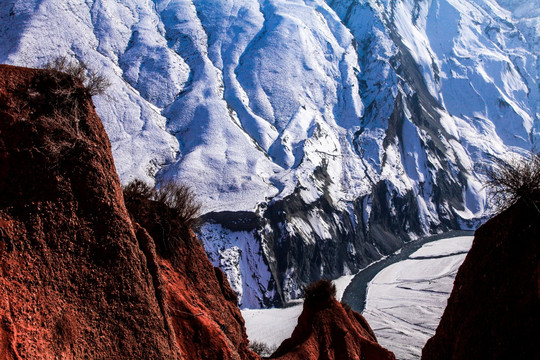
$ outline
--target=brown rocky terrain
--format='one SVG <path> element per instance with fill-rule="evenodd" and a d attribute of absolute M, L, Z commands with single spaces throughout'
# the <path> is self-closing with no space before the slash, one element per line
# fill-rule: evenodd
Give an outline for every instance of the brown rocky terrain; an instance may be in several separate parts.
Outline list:
<path fill-rule="evenodd" d="M 134 212 L 130 202 L 127 209 L 113 162 L 109 140 L 95 111 L 88 90 L 71 77 L 55 72 L 0 65 L 0 360 L 35 359 L 259 359 L 258 355 L 250 351 L 242 317 L 237 305 L 237 298 L 222 272 L 211 265 L 201 244 L 190 229 L 181 228 L 175 250 L 160 248 L 165 240 L 155 222 L 161 224 L 167 211 L 161 203 L 143 199 L 143 213 Z M 333 298 L 322 305 L 306 305 L 293 336 L 280 347 L 277 356 L 281 359 L 393 359 L 393 355 L 379 346 L 368 324 L 360 315 L 344 308 Z"/>
<path fill-rule="evenodd" d="M 476 231 L 472 247 L 457 274 L 449 301 L 435 335 L 427 343 L 423 350 L 422 360 L 513 359 L 540 359 L 539 341 L 540 337 L 540 264 L 539 260 L 540 218 L 538 203 L 521 201 L 489 221 Z"/>
<path fill-rule="evenodd" d="M 43 71 L 0 66 L 0 324 L 1 359 L 106 358 L 126 359 L 147 358 L 174 358 L 177 354 L 174 336 L 167 325 L 168 319 L 156 298 L 152 276 L 147 267 L 149 260 L 141 250 L 123 202 L 122 193 L 112 158 L 109 141 L 85 88 L 70 77 Z"/>
<path fill-rule="evenodd" d="M 153 241 L 143 229 L 131 221 L 123 202 L 122 192 L 112 159 L 110 144 L 86 90 L 69 77 L 37 70 L 0 66 L 0 345 L 0 359 L 88 358 L 93 359 L 172 359 L 180 357 L 187 359 L 252 359 L 255 355 L 247 350 L 247 340 L 241 317 L 230 288 L 219 272 L 214 271 L 201 246 L 191 237 L 182 252 L 187 261 L 174 269 L 167 261 L 157 257 Z"/>
<path fill-rule="evenodd" d="M 303 310 L 298 320 L 298 324 L 290 338 L 284 341 L 272 356 L 272 359 L 291 360 L 311 359 L 328 360 L 355 359 L 390 360 L 395 359 L 394 354 L 380 346 L 377 342 L 374 332 L 362 315 L 341 304 L 334 298 L 335 292 L 335 287 L 330 292 L 326 292 L 324 283 L 315 283 L 319 289 L 315 289 L 317 293 L 315 300 L 307 296 L 305 301 Z"/>

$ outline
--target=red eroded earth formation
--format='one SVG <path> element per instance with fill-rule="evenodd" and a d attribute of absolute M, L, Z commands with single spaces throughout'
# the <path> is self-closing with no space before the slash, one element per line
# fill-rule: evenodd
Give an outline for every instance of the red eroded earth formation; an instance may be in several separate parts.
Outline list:
<path fill-rule="evenodd" d="M 298 324 L 290 338 L 284 341 L 272 356 L 272 359 L 287 360 L 315 359 L 326 360 L 355 359 L 395 360 L 394 354 L 378 345 L 374 332 L 362 315 L 341 304 L 334 297 L 336 288 L 323 280 L 315 284 L 314 295 L 312 296 L 307 288 L 303 311 L 298 320 Z"/>
<path fill-rule="evenodd" d="M 540 223 L 539 201 L 533 202 L 520 201 L 479 228 L 476 232 L 472 247 L 457 274 L 449 301 L 435 335 L 427 343 L 423 350 L 422 360 L 513 359 L 540 359 L 540 266 L 539 257 Z"/>
<path fill-rule="evenodd" d="M 95 111 L 87 89 L 71 77 L 57 72 L 0 65 L 0 360 L 31 359 L 227 359 L 254 360 L 260 357 L 250 351 L 242 317 L 237 305 L 237 298 L 222 272 L 211 265 L 201 244 L 190 229 L 179 229 L 175 250 L 162 248 L 164 216 L 169 212 L 162 203 L 146 199 L 139 200 L 138 207 L 124 198 L 113 162 L 109 140 Z M 344 308 L 333 298 L 321 306 L 306 306 L 293 336 L 280 347 L 277 356 L 282 359 L 393 359 L 393 355 L 379 346 L 369 326 L 360 315 Z"/>
<path fill-rule="evenodd" d="M 85 88 L 68 76 L 45 71 L 0 66 L 0 359 L 51 359 L 55 358 L 126 359 L 253 359 L 258 357 L 247 349 L 247 339 L 235 296 L 219 271 L 214 270 L 201 246 L 191 236 L 180 254 L 187 258 L 177 268 L 156 256 L 155 245 L 144 229 L 132 223 L 124 205 L 122 192 L 113 162 L 109 141 Z"/>

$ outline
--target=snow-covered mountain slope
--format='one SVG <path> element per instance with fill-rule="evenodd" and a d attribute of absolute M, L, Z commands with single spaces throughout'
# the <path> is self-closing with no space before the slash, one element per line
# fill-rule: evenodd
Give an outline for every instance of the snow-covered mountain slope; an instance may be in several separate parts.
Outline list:
<path fill-rule="evenodd" d="M 84 61 L 92 70 L 101 71 L 113 82 L 107 94 L 93 99 L 112 142 L 117 169 L 124 183 L 134 178 L 183 181 L 193 185 L 203 202 L 208 224 L 201 235 L 215 264 L 222 265 L 239 293 L 246 294 L 242 305 L 253 307 L 298 297 L 304 284 L 318 277 L 334 277 L 354 271 L 416 237 L 453 228 L 476 227 L 486 211 L 486 195 L 474 165 L 510 151 L 524 152 L 537 143 L 539 131 L 539 1 L 496 0 L 259 0 L 8 0 L 0 2 L 0 62 L 36 67 L 61 54 Z M 238 231 L 236 223 L 248 223 Z"/>

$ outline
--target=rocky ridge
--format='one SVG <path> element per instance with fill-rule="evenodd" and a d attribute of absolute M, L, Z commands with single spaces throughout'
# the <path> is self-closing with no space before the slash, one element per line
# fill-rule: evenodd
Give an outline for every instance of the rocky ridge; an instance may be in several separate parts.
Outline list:
<path fill-rule="evenodd" d="M 122 193 L 112 158 L 110 143 L 85 88 L 68 76 L 2 65 L 0 69 L 0 223 L 0 293 L 1 339 L 3 359 L 53 358 L 63 356 L 82 358 L 106 358 L 106 354 L 121 359 L 143 358 L 145 354 L 155 358 L 175 357 L 177 353 L 168 317 L 155 295 L 152 275 L 146 267 L 151 260 L 141 251 L 122 199 Z"/>
<path fill-rule="evenodd" d="M 0 358 L 8 360 L 66 357 L 100 359 L 189 359 L 194 357 L 217 359 L 254 359 L 259 358 L 247 349 L 247 339 L 235 296 L 221 272 L 210 264 L 202 247 L 193 236 L 187 238 L 181 266 L 172 267 L 169 262 L 156 254 L 154 242 L 145 230 L 131 220 L 126 210 L 108 139 L 85 88 L 66 75 L 48 71 L 18 68 L 2 65 L 0 69 L 0 208 L 0 292 L 2 300 L 0 307 Z"/>
<path fill-rule="evenodd" d="M 323 294 L 314 299 L 305 298 L 302 314 L 298 319 L 298 324 L 290 337 L 284 341 L 270 358 L 284 360 L 309 359 L 322 359 L 329 360 L 352 359 L 395 360 L 394 354 L 380 346 L 377 342 L 374 332 L 362 315 L 352 310 L 349 306 L 339 303 L 332 294 Z M 328 280 L 322 280 L 310 285 L 320 286 L 326 282 L 330 284 Z M 335 286 L 333 290 L 335 295 Z"/>

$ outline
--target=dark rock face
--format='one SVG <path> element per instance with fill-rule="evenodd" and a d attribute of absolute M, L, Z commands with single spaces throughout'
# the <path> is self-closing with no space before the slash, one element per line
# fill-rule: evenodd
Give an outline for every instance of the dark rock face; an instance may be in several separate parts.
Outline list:
<path fill-rule="evenodd" d="M 278 285 L 278 291 L 284 302 L 292 294 L 301 295 L 299 289 L 320 278 L 336 278 L 344 274 L 348 270 L 354 272 L 379 258 L 381 253 L 386 254 L 395 251 L 402 245 L 404 241 L 393 235 L 389 237 L 378 236 L 387 227 L 374 225 L 373 231 L 366 230 L 368 225 L 364 223 L 365 199 L 361 198 L 354 203 L 353 214 L 336 208 L 329 196 L 324 196 L 309 205 L 304 202 L 297 191 L 283 200 L 272 203 L 267 208 L 264 215 L 272 231 L 269 236 L 263 237 L 262 241 L 269 246 L 267 257 L 275 260 L 268 263 Z M 287 231 L 287 225 L 299 221 L 311 229 L 312 238 L 306 238 L 306 234 Z M 329 238 L 320 238 L 316 229 L 319 224 L 323 224 L 331 235 Z M 375 217 L 379 211 L 379 205 L 375 200 L 374 211 L 371 216 Z M 313 222 L 308 219 L 308 214 L 316 214 L 317 222 Z M 381 217 L 376 221 L 384 221 Z M 294 273 L 288 270 L 294 268 Z"/>
<path fill-rule="evenodd" d="M 467 359 L 540 359 L 538 340 L 540 336 L 540 264 L 539 257 L 540 215 L 537 206 L 520 202 L 494 218 L 477 230 L 472 247 L 458 272 L 448 304 L 434 337 L 429 340 L 423 350 L 422 359 L 426 360 Z"/>
<path fill-rule="evenodd" d="M 112 158 L 109 141 L 101 123 L 94 111 L 90 97 L 81 85 L 66 77 L 57 82 L 43 71 L 0 66 L 0 197 L 0 323 L 0 339 L 2 359 L 53 358 L 102 358 L 133 359 L 149 357 L 158 359 L 175 358 L 177 353 L 173 334 L 166 328 L 167 319 L 155 294 L 152 275 L 147 268 L 147 260 L 137 241 L 122 199 L 122 194 Z M 60 101 L 66 89 L 78 107 Z"/>
<path fill-rule="evenodd" d="M 377 342 L 375 335 L 365 319 L 359 314 L 348 308 L 343 307 L 334 297 L 327 301 L 317 304 L 304 304 L 304 309 L 298 320 L 298 324 L 290 338 L 285 340 L 272 356 L 271 359 L 290 360 L 343 360 L 348 359 L 395 360 L 393 353 L 381 347 Z"/>
<path fill-rule="evenodd" d="M 197 239 L 190 232 L 176 253 L 176 266 L 157 256 L 154 240 L 145 229 L 130 219 L 125 207 L 107 136 L 85 89 L 68 77 L 53 80 L 46 71 L 0 66 L 0 360 L 53 358 L 128 359 L 258 359 L 257 355 L 250 351 L 242 317 L 236 305 L 236 297 L 220 270 L 214 269 Z M 65 101 L 66 90 L 70 101 Z"/>

